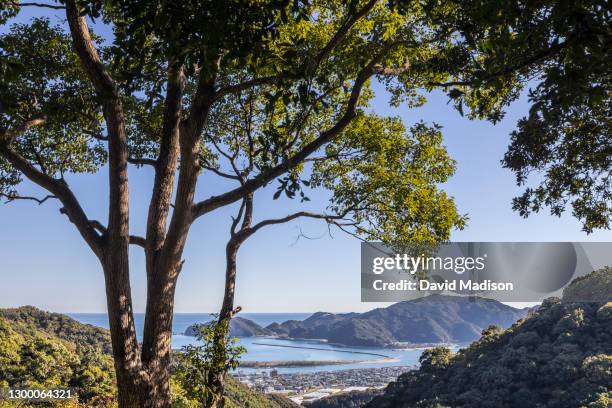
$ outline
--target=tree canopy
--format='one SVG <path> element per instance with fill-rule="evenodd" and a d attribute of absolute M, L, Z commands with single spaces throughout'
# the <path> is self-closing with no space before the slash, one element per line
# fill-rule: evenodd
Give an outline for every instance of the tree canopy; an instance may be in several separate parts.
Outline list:
<path fill-rule="evenodd" d="M 424 124 L 405 131 L 396 119 L 385 119 L 364 111 L 371 97 L 370 78 L 385 83 L 395 104 L 422 105 L 429 90 L 443 88 L 463 115 L 499 121 L 507 104 L 516 99 L 526 83 L 537 84 L 529 93 L 534 104 L 528 117 L 520 121 L 503 164 L 516 172 L 518 183 L 525 183 L 531 171 L 544 171 L 542 184 L 516 199 L 514 205 L 524 216 L 547 204 L 558 215 L 570 201 L 587 231 L 608 227 L 610 194 L 607 175 L 610 166 L 608 49 L 609 10 L 597 2 L 524 2 L 499 7 L 496 2 L 469 1 L 383 2 L 217 2 L 81 2 L 81 12 L 101 20 L 115 30 L 112 41 L 96 38 L 101 60 L 115 82 L 123 104 L 131 161 L 138 165 L 151 163 L 159 156 L 168 88 L 168 71 L 185 77 L 182 115 L 187 120 L 199 120 L 190 114 L 205 91 L 198 79 L 215 72 L 215 103 L 199 135 L 200 168 L 218 174 L 232 166 L 223 153 L 233 156 L 248 187 L 237 187 L 241 192 L 279 179 L 279 188 L 290 197 L 303 195 L 309 183 L 333 190 L 332 208 L 343 212 L 355 209 L 366 237 L 387 238 L 402 233 L 423 238 L 445 239 L 451 228 L 464 225 L 453 204 L 436 186 L 452 174 L 452 161 L 442 156 L 441 139 L 417 135 L 436 133 Z M 27 25 L 16 25 L 2 37 L 2 61 L 19 64 L 18 75 L 8 75 L 2 95 L 4 133 L 24 133 L 13 141 L 14 150 L 45 173 L 56 177 L 66 173 L 97 171 L 106 161 L 101 97 L 81 67 L 67 31 L 40 18 Z M 349 154 L 354 162 L 372 161 L 372 152 L 362 149 L 367 138 L 378 139 L 385 132 L 390 143 L 377 146 L 380 156 L 393 149 L 397 161 L 412 162 L 415 149 L 427 150 L 431 164 L 425 174 L 394 168 L 390 161 L 377 161 L 378 168 L 389 167 L 387 175 L 363 172 L 338 159 Z M 310 174 L 302 159 L 333 141 L 337 126 L 357 136 L 338 139 L 341 146 L 328 145 L 326 155 L 337 163 L 316 165 Z M 13 197 L 22 172 L 2 160 L 2 195 Z M 199 215 L 234 198 L 227 194 L 200 202 L 197 211 Z M 410 221 L 401 227 L 389 221 L 399 214 Z M 359 193 L 346 184 L 349 177 L 361 186 Z M 19 8 L 11 1 L 4 14 Z M 346 174 L 341 184 L 336 178 L 342 170 Z"/>

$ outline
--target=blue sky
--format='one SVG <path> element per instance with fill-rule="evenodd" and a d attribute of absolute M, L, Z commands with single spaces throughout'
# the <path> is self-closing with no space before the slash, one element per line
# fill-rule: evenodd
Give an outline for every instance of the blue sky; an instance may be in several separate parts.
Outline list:
<path fill-rule="evenodd" d="M 441 123 L 448 152 L 457 162 L 457 173 L 443 188 L 455 198 L 459 211 L 470 216 L 467 229 L 452 233 L 452 239 L 458 241 L 612 241 L 612 231 L 601 231 L 588 235 L 581 231 L 581 225 L 568 213 L 559 219 L 544 212 L 525 219 L 511 210 L 511 199 L 522 190 L 515 185 L 513 174 L 499 165 L 517 120 L 527 112 L 528 104 L 524 97 L 510 107 L 504 120 L 495 126 L 489 123 L 462 118 L 447 102 L 447 97 L 438 93 L 429 96 L 429 101 L 422 109 L 389 108 L 387 95 L 377 86 L 373 110 L 380 114 L 401 116 L 408 125 L 420 120 Z M 336 230 L 330 236 L 325 225 L 315 220 L 300 220 L 262 230 L 242 247 L 238 260 L 237 304 L 248 312 L 362 311 L 383 305 L 360 302 L 359 241 Z M 58 212 L 58 204 L 50 201 L 41 206 L 28 202 L 19 202 L 0 206 L 0 308 L 30 304 L 45 309 L 63 312 L 97 312 L 105 310 L 103 275 L 97 260 L 65 217 Z M 218 310 L 222 297 L 224 262 L 224 248 L 232 216 L 236 210 L 234 206 L 218 210 L 199 220 L 192 229 L 184 257 L 186 262 L 177 287 L 176 312 L 212 312 Z M 98 175 L 71 177 L 68 181 L 92 219 L 106 219 L 106 174 L 105 169 Z M 145 169 L 132 169 L 131 174 L 131 220 L 133 232 L 142 235 L 153 173 Z M 255 217 L 282 216 L 302 206 L 288 199 L 271 200 L 272 190 L 258 192 L 255 198 Z M 132 286 L 135 310 L 143 312 L 145 299 L 145 279 L 142 250 L 136 246 L 132 251 Z M 213 178 L 205 178 L 200 181 L 198 196 L 202 199 L 221 190 L 228 185 Z M 308 209 L 324 209 L 327 199 L 325 194 L 314 192 Z M 26 182 L 21 193 L 43 195 L 43 191 Z M 314 239 L 297 238 L 301 234 Z"/>

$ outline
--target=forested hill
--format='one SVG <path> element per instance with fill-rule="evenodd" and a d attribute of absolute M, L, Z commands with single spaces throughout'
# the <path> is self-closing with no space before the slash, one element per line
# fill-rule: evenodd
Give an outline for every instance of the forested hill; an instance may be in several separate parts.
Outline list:
<path fill-rule="evenodd" d="M 76 344 L 80 347 L 87 346 L 95 347 L 105 353 L 110 354 L 111 350 L 110 333 L 105 329 L 90 325 L 81 323 L 70 317 L 62 314 L 43 311 L 33 306 L 23 306 L 23 307 L 8 309 L 0 309 L 0 316 L 12 322 L 18 322 L 35 327 L 62 340 Z"/>
<path fill-rule="evenodd" d="M 44 312 L 32 307 L 25 308 L 0 310 L 0 388 L 72 388 L 76 390 L 81 400 L 90 403 L 112 399 L 115 387 L 113 362 L 110 354 L 104 352 L 108 347 L 108 333 L 103 330 L 81 324 L 66 316 Z"/>
<path fill-rule="evenodd" d="M 526 315 L 527 310 L 517 309 L 491 299 L 433 295 L 420 299 L 396 303 L 386 308 L 378 308 L 365 313 L 334 314 L 330 313 L 316 313 L 304 321 L 288 321 L 281 324 L 273 324 L 265 328 L 278 335 L 294 338 L 326 339 L 330 342 L 352 346 L 373 346 L 380 347 L 393 345 L 400 342 L 419 343 L 468 343 L 478 338 L 483 329 L 492 324 L 507 327 Z"/>
<path fill-rule="evenodd" d="M 49 388 L 72 388 L 76 390 L 83 407 L 114 407 L 115 381 L 109 334 L 108 330 L 81 323 L 65 315 L 46 312 L 31 306 L 12 309 L 0 309 L 0 388 L 14 387 Z M 225 408 L 297 408 L 298 406 L 285 397 L 259 394 L 229 378 L 226 389 Z M 180 389 L 175 385 L 174 406 L 185 408 L 195 406 L 192 402 L 182 397 Z M 0 400 L 0 407 L 16 407 L 21 405 L 4 405 Z"/>
<path fill-rule="evenodd" d="M 405 373 L 387 387 L 384 394 L 368 403 L 366 408 L 445 408 L 501 408 L 505 407 L 606 408 L 612 407 L 612 302 L 584 303 L 571 303 L 575 291 L 594 291 L 605 294 L 605 299 L 610 300 L 612 269 L 606 268 L 581 279 L 567 289 L 563 301 L 557 298 L 548 299 L 534 314 L 505 331 L 496 327 L 486 328 L 481 338 L 469 347 L 454 354 L 446 348 L 437 348 L 426 351 L 421 358 L 420 370 Z M 602 291 L 602 286 L 609 291 Z"/>

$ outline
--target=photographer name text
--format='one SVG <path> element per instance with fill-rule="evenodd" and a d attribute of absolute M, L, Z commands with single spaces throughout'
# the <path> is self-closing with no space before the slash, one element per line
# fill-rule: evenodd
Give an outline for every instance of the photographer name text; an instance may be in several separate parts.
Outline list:
<path fill-rule="evenodd" d="M 377 291 L 467 291 L 510 291 L 514 290 L 514 284 L 511 282 L 494 282 L 490 280 L 486 280 L 479 282 L 468 280 L 446 280 L 443 282 L 432 282 L 425 280 L 402 280 L 395 282 L 386 282 L 382 280 L 375 280 L 373 283 L 373 289 Z"/>

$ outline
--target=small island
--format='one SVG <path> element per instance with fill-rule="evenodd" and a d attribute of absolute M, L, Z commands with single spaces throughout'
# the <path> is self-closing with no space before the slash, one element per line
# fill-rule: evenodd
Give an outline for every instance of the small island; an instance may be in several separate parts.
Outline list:
<path fill-rule="evenodd" d="M 234 317 L 230 322 L 230 333 L 229 333 L 231 337 L 249 337 L 273 335 L 271 331 L 267 330 L 251 320 L 245 318 L 239 317 Z M 190 326 L 185 330 L 184 335 L 191 336 L 196 336 L 197 332 L 195 328 L 196 324 Z"/>

